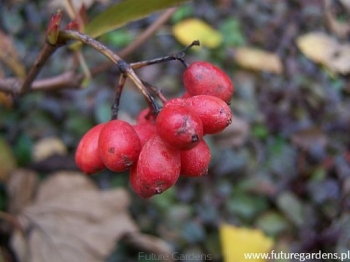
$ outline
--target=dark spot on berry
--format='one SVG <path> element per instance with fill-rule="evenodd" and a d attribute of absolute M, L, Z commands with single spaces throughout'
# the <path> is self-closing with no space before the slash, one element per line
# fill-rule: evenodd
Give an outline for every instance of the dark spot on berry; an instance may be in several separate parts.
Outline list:
<path fill-rule="evenodd" d="M 193 134 L 191 137 L 191 142 L 198 142 L 199 140 L 199 138 L 197 134 Z"/>
<path fill-rule="evenodd" d="M 128 157 L 124 155 L 122 157 L 125 164 L 126 169 L 127 168 L 132 166 L 133 162 L 134 161 L 130 161 L 129 157 Z"/>
<path fill-rule="evenodd" d="M 163 192 L 161 188 L 156 188 L 155 190 L 155 194 L 161 194 Z"/>
<path fill-rule="evenodd" d="M 115 148 L 113 147 L 109 147 L 108 150 L 109 153 L 114 154 L 115 152 Z"/>

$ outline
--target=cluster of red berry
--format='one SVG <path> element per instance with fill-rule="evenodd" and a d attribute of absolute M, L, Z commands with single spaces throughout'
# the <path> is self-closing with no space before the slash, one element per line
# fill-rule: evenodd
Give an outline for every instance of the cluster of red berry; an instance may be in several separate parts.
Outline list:
<path fill-rule="evenodd" d="M 145 198 L 162 193 L 176 183 L 180 175 L 191 177 L 200 176 L 207 173 L 211 156 L 209 148 L 203 139 L 204 135 L 218 133 L 225 129 L 232 121 L 232 114 L 229 105 L 233 92 L 233 86 L 228 76 L 219 68 L 209 63 L 200 61 L 194 63 L 187 67 L 184 73 L 183 80 L 186 92 L 184 96 L 166 101 L 158 114 L 148 107 L 139 113 L 136 126 L 121 120 L 113 120 L 98 125 L 89 130 L 83 137 L 78 146 L 76 153 L 76 162 L 79 168 L 86 174 L 93 174 L 106 168 L 115 172 L 122 172 L 130 169 L 130 183 L 135 192 Z"/>

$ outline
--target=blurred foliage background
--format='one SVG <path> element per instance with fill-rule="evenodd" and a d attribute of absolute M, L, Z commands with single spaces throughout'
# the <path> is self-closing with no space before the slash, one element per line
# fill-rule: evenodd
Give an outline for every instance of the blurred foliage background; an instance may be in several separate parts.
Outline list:
<path fill-rule="evenodd" d="M 91 177 L 101 189 L 125 187 L 131 195 L 130 213 L 142 231 L 159 237 L 166 241 L 177 251 L 184 254 L 212 254 L 212 261 L 224 261 L 219 229 L 223 223 L 259 230 L 273 241 L 274 249 L 295 252 L 347 252 L 350 248 L 350 110 L 349 59 L 340 62 L 336 59 L 350 56 L 346 44 L 349 38 L 349 1 L 329 1 L 217 0 L 212 1 L 192 1 L 179 7 L 169 20 L 148 40 L 126 58 L 129 63 L 163 56 L 179 51 L 186 42 L 199 38 L 203 46 L 191 49 L 186 56 L 186 62 L 206 60 L 222 68 L 231 78 L 235 86 L 235 92 L 231 107 L 235 117 L 231 126 L 222 134 L 208 138 L 212 153 L 212 161 L 208 175 L 200 178 L 181 178 L 173 188 L 148 200 L 141 199 L 130 190 L 127 174 L 117 174 L 105 171 Z M 110 109 L 118 76 L 117 68 L 111 68 L 90 80 L 84 88 L 68 89 L 46 92 L 32 92 L 22 97 L 10 98 L 2 93 L 0 100 L 0 151 L 2 183 L 0 189 L 0 209 L 7 211 L 6 172 L 16 167 L 35 169 L 44 179 L 52 170 L 75 170 L 74 151 L 82 135 L 92 126 L 110 120 Z M 0 1 L 0 29 L 12 39 L 14 49 L 26 70 L 33 64 L 45 40 L 45 32 L 52 10 L 47 1 Z M 144 80 L 162 89 L 166 97 L 180 96 L 184 91 L 182 80 L 183 66 L 175 61 L 142 68 L 136 72 Z M 160 13 L 156 13 L 101 36 L 99 40 L 116 52 L 132 43 L 139 34 L 155 21 Z M 121 100 L 121 118 L 133 122 L 138 112 L 147 105 L 139 91 L 128 81 Z M 62 47 L 50 59 L 38 78 L 54 76 L 72 68 L 76 62 L 70 50 Z M 124 244 L 119 244 L 107 261 L 136 261 L 135 250 Z M 105 58 L 89 47 L 84 47 L 83 53 L 89 67 L 104 62 Z M 317 54 L 305 50 L 299 41 L 302 36 L 315 32 L 323 34 L 328 40 L 318 39 L 304 44 Z M 115 1 L 94 2 L 86 12 L 93 17 Z M 15 74 L 0 60 L 0 77 L 10 77 Z M 8 249 L 8 232 L 2 232 L 0 241 Z M 325 41 L 333 41 L 337 47 L 324 46 Z M 45 150 L 53 150 L 56 154 L 48 158 Z M 324 54 L 333 47 L 333 54 Z M 333 60 L 342 68 L 334 67 Z"/>

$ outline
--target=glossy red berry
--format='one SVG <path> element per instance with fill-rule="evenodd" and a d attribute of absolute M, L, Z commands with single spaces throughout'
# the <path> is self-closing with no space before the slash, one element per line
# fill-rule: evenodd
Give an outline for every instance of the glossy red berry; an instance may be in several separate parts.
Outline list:
<path fill-rule="evenodd" d="M 164 105 L 164 107 L 175 106 L 188 106 L 190 105 L 188 101 L 186 100 L 188 99 L 182 98 L 177 97 L 175 98 L 169 99 Z"/>
<path fill-rule="evenodd" d="M 211 158 L 211 155 L 210 150 L 208 146 L 204 140 L 201 140 L 199 144 L 194 148 L 190 150 L 185 151 L 181 151 L 180 155 L 181 157 L 181 175 L 191 177 L 201 176 L 207 174 L 208 169 Z"/>
<path fill-rule="evenodd" d="M 188 98 L 192 96 L 187 92 L 186 92 L 180 97 L 183 98 Z"/>
<path fill-rule="evenodd" d="M 169 148 L 160 137 L 156 135 L 149 140 L 144 146 L 141 151 L 137 163 L 130 169 L 130 183 L 135 192 L 144 198 L 148 198 L 156 194 L 160 194 L 175 184 L 179 177 L 181 168 L 180 152 Z"/>
<path fill-rule="evenodd" d="M 115 172 L 120 172 L 124 171 L 130 167 L 137 159 L 141 149 L 141 146 L 139 138 L 136 132 L 132 126 L 128 123 L 124 121 L 120 120 L 112 120 L 105 124 L 105 125 L 101 130 L 98 143 L 100 155 L 103 162 L 107 168 Z"/>
<path fill-rule="evenodd" d="M 146 142 L 152 137 L 156 134 L 157 130 L 155 125 L 154 124 L 146 123 L 144 124 L 137 124 L 133 126 L 133 127 L 137 134 L 140 140 L 141 146 L 142 148 Z"/>
<path fill-rule="evenodd" d="M 156 114 L 151 113 L 149 108 L 144 108 L 146 109 L 141 110 L 137 117 L 137 124 L 155 124 Z"/>
<path fill-rule="evenodd" d="M 203 135 L 203 128 L 201 120 L 197 115 L 193 113 L 189 107 L 179 106 L 165 106 L 160 112 L 157 118 L 156 123 L 157 131 L 159 135 L 166 143 L 168 145 L 175 149 L 182 150 L 188 150 L 195 147 L 200 141 Z"/>
<path fill-rule="evenodd" d="M 234 88 L 232 83 L 230 79 L 224 71 L 212 64 L 204 61 L 199 61 L 191 64 L 189 66 L 185 71 L 183 77 L 183 82 L 186 89 L 189 95 L 193 96 L 200 95 L 209 95 L 217 97 L 229 104 L 233 94 Z"/>
<path fill-rule="evenodd" d="M 231 124 L 232 120 L 232 113 L 230 107 L 222 100 L 216 97 L 207 95 L 200 95 L 187 98 L 191 105 L 190 107 L 193 112 L 199 116 L 202 122 L 204 134 L 213 134 L 218 133 L 224 130 L 227 126 Z"/>
<path fill-rule="evenodd" d="M 98 143 L 99 135 L 101 130 L 104 126 L 103 122 L 102 124 L 97 125 L 92 128 L 83 136 L 78 145 L 75 155 L 75 161 L 77 165 L 84 173 L 90 175 L 101 171 L 106 168 L 99 154 Z"/>

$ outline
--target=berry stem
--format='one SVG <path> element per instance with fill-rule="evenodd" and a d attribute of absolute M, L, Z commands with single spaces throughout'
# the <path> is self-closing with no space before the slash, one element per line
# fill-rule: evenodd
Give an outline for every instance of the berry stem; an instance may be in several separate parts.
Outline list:
<path fill-rule="evenodd" d="M 188 63 L 184 60 L 185 54 L 192 46 L 199 46 L 200 44 L 201 43 L 197 40 L 195 40 L 189 45 L 180 51 L 176 53 L 171 55 L 153 59 L 149 60 L 132 63 L 129 65 L 134 69 L 138 69 L 143 67 L 146 66 L 159 63 L 175 60 L 177 60 L 181 62 L 185 67 L 186 68 L 188 67 Z"/>
<path fill-rule="evenodd" d="M 156 112 L 160 112 L 160 107 L 149 93 L 145 86 L 144 86 L 142 82 L 135 73 L 131 65 L 126 62 L 114 52 L 104 45 L 88 35 L 82 33 L 77 31 L 69 30 L 60 31 L 59 39 L 63 41 L 72 40 L 77 40 L 93 48 L 104 55 L 110 60 L 118 66 L 122 74 L 123 74 L 127 77 L 129 77 L 140 90 L 146 99 L 148 103 L 150 103 L 154 108 Z"/>
<path fill-rule="evenodd" d="M 117 119 L 118 115 L 120 100 L 122 92 L 125 82 L 127 78 L 125 74 L 121 74 L 119 78 L 119 81 L 116 89 L 116 93 L 114 101 L 111 108 L 111 119 L 113 120 Z"/>
<path fill-rule="evenodd" d="M 161 101 L 163 104 L 167 102 L 167 100 L 165 96 L 163 95 L 162 91 L 153 85 L 147 82 L 142 80 L 142 82 L 146 88 L 147 88 L 153 92 L 153 93 L 157 95 L 157 96 Z"/>

